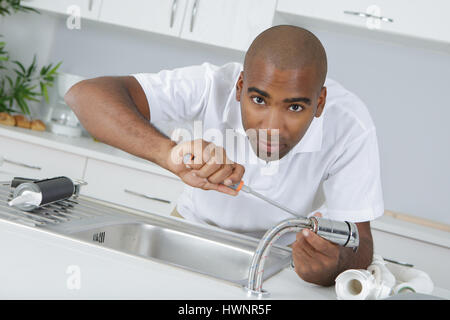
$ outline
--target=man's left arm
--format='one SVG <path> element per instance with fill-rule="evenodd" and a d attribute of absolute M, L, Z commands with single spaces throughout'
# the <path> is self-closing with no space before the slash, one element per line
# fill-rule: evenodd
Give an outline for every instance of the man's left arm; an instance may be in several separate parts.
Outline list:
<path fill-rule="evenodd" d="M 314 214 L 333 220 L 356 222 L 359 231 L 360 243 L 357 251 L 353 252 L 351 248 L 341 247 L 323 238 L 308 230 L 297 234 L 297 239 L 292 246 L 294 263 L 297 274 L 306 281 L 326 286 L 333 285 L 336 278 L 340 273 L 348 269 L 365 269 L 371 264 L 373 256 L 373 244 L 370 226 L 370 222 L 383 215 L 384 207 L 381 184 L 379 153 L 375 127 L 362 130 L 358 125 L 350 131 L 344 145 L 336 146 L 336 158 L 327 170 L 322 187 L 324 198 L 323 212 Z"/>
<path fill-rule="evenodd" d="M 292 246 L 292 254 L 296 273 L 305 281 L 324 286 L 329 286 L 333 285 L 337 276 L 342 272 L 348 269 L 366 269 L 372 261 L 373 253 L 373 244 L 370 226 L 370 222 L 365 222 L 357 223 L 360 240 L 358 251 L 354 252 L 352 248 L 342 247 L 327 240 L 306 229 L 301 232 L 297 233 L 296 240 Z"/>

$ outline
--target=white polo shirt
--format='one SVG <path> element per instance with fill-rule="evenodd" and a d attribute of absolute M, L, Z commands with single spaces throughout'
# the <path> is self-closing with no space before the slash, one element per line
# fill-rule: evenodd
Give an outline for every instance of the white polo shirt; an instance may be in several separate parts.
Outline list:
<path fill-rule="evenodd" d="M 204 139 L 223 146 L 229 158 L 245 166 L 244 182 L 254 190 L 278 202 L 296 212 L 299 217 L 308 216 L 318 211 L 326 218 L 356 222 L 370 221 L 383 215 L 384 208 L 380 178 L 380 166 L 376 132 L 373 122 L 365 105 L 358 97 L 330 78 L 326 78 L 327 98 L 322 116 L 314 119 L 301 141 L 280 160 L 267 163 L 255 155 L 245 134 L 241 117 L 240 104 L 236 99 L 236 83 L 243 68 L 242 64 L 232 62 L 219 67 L 208 63 L 153 73 L 143 73 L 133 75 L 144 89 L 150 108 L 151 122 L 159 124 L 173 121 L 180 123 L 199 120 Z M 207 191 L 186 185 L 185 190 L 178 200 L 177 209 L 181 215 L 187 219 L 260 238 L 270 228 L 283 220 L 294 216 L 263 201 L 253 195 L 241 192 L 235 197 L 214 191 Z M 229 134 L 230 130 L 243 139 L 231 149 L 223 140 L 211 138 L 211 132 L 220 132 Z M 292 233 L 281 238 L 278 243 L 287 244 L 296 240 Z"/>

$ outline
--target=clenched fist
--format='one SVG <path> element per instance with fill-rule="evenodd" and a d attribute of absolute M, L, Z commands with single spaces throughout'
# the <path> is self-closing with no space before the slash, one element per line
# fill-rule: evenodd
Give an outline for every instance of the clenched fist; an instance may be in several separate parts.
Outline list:
<path fill-rule="evenodd" d="M 206 190 L 214 190 L 234 196 L 238 194 L 234 189 L 226 187 L 240 182 L 245 171 L 243 166 L 228 159 L 225 150 L 221 147 L 217 146 L 213 143 L 200 139 L 183 142 L 173 147 L 168 155 L 167 164 L 169 170 L 179 176 L 188 185 Z M 193 156 L 187 163 L 183 162 L 184 157 L 189 154 Z"/>

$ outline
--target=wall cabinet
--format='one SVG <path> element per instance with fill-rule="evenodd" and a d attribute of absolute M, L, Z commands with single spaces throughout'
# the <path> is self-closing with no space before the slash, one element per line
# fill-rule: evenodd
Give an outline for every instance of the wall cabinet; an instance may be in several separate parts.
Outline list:
<path fill-rule="evenodd" d="M 64 14 L 68 14 L 73 11 L 69 9 L 74 6 L 79 9 L 80 17 L 97 20 L 103 0 L 22 0 L 22 4 L 26 6 L 32 7 L 39 10 L 43 10 L 58 13 Z M 105 1 L 108 2 L 109 0 Z"/>
<path fill-rule="evenodd" d="M 187 0 L 172 0 L 168 1 L 152 0 L 130 0 L 126 1 L 120 0 L 108 0 L 103 2 L 99 17 L 99 21 L 105 22 L 137 29 L 175 36 L 179 36 L 185 11 Z"/>
<path fill-rule="evenodd" d="M 82 17 L 131 28 L 158 33 L 209 44 L 245 51 L 256 35 L 272 25 L 273 17 L 275 12 L 276 0 L 169 0 L 165 1 L 155 0 L 57 0 L 28 0 L 26 4 L 37 9 L 66 14 L 69 6 L 75 5 L 79 7 Z"/>
<path fill-rule="evenodd" d="M 258 34 L 272 25 L 275 13 L 286 13 L 295 17 L 295 23 L 307 27 L 309 23 L 303 23 L 301 18 L 312 19 L 321 23 L 331 23 L 363 29 L 371 29 L 378 32 L 450 43 L 450 20 L 446 16 L 450 9 L 450 2 L 446 0 L 419 1 L 401 0 L 379 0 L 375 2 L 368 0 L 344 0 L 340 1 L 326 0 L 183 0 L 127 0 L 23 0 L 24 4 L 42 10 L 65 14 L 71 5 L 79 8 L 81 17 L 126 27 L 168 35 L 203 43 L 244 51 Z"/>
<path fill-rule="evenodd" d="M 277 7 L 278 12 L 299 16 L 299 22 L 301 22 L 301 17 L 310 18 L 320 21 L 330 22 L 350 26 L 369 29 L 416 38 L 420 38 L 444 42 L 450 42 L 450 21 L 446 16 L 450 9 L 450 2 L 446 0 L 418 1 L 402 0 L 378 0 L 374 1 L 364 0 L 343 0 L 339 1 L 327 0 L 278 0 Z"/>
<path fill-rule="evenodd" d="M 257 0 L 190 0 L 186 10 L 186 14 L 181 34 L 182 38 L 230 48 L 245 51 L 253 40 L 258 34 L 271 26 L 275 10 L 276 1 L 270 0 L 263 1 Z"/>
<path fill-rule="evenodd" d="M 271 26 L 275 10 L 276 0 L 261 1 L 255 0 L 176 0 L 169 1 L 147 0 L 131 0 L 126 2 L 119 0 L 109 0 L 103 2 L 99 18 L 100 21 L 173 36 L 181 36 L 181 38 L 224 47 L 245 51 L 256 35 L 265 29 Z"/>

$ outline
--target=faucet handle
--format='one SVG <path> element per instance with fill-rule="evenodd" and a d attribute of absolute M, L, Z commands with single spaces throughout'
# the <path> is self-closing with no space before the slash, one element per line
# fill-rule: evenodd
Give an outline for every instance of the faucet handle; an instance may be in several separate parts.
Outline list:
<path fill-rule="evenodd" d="M 324 238 L 332 242 L 345 247 L 349 247 L 356 251 L 359 245 L 359 236 L 358 229 L 355 223 L 350 222 L 346 221 L 339 221 L 333 220 L 312 216 L 310 219 L 313 226 L 312 231 Z"/>

